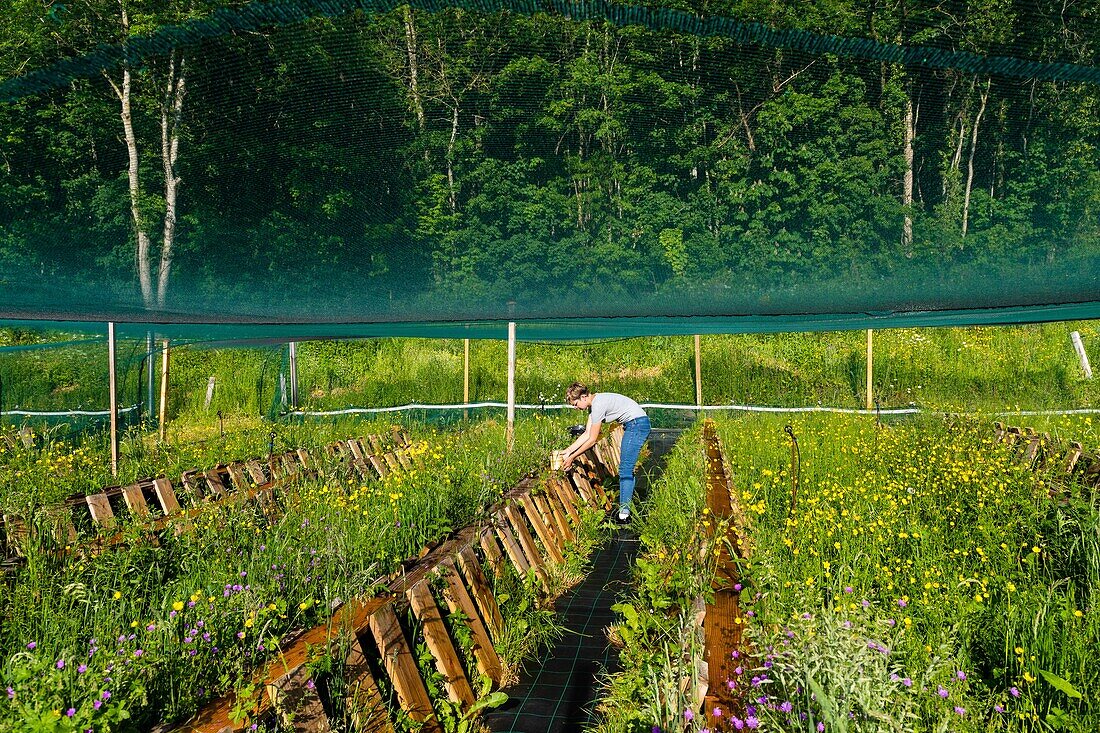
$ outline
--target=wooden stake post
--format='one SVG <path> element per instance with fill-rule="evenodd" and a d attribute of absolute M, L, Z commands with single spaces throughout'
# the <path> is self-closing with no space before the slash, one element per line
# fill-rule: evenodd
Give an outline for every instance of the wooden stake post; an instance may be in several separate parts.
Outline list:
<path fill-rule="evenodd" d="M 116 358 L 116 339 L 114 322 L 108 322 L 109 385 L 110 419 L 111 463 L 112 477 L 117 477 L 118 473 L 119 453 L 118 429 L 117 381 Z"/>
<path fill-rule="evenodd" d="M 508 322 L 508 366 L 507 389 L 507 419 L 506 436 L 507 450 L 511 452 L 514 442 L 515 398 L 516 339 L 516 322 Z"/>
<path fill-rule="evenodd" d="M 470 338 L 464 339 L 464 366 L 463 389 L 463 404 L 468 405 L 470 401 Z M 468 410 L 464 410 L 464 419 L 468 419 L 469 415 Z"/>
<path fill-rule="evenodd" d="M 166 441 L 167 419 L 167 409 L 169 374 L 169 340 L 163 341 L 163 352 L 160 395 L 159 416 L 159 437 L 162 442 Z"/>
<path fill-rule="evenodd" d="M 696 406 L 701 408 L 703 404 L 702 397 L 701 370 L 701 336 L 697 334 L 694 338 L 695 370 Z"/>
<path fill-rule="evenodd" d="M 867 329 L 866 356 L 866 409 L 870 411 L 873 407 L 873 390 L 872 385 L 873 363 L 873 333 L 872 329 Z"/>

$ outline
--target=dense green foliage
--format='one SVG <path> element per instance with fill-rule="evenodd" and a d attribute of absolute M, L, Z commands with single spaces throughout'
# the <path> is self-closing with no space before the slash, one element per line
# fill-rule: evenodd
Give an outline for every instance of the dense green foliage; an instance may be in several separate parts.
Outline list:
<path fill-rule="evenodd" d="M 691 692 L 701 652 L 695 630 L 693 602 L 709 598 L 714 571 L 711 553 L 700 552 L 700 539 L 715 518 L 704 514 L 704 460 L 697 429 L 686 433 L 669 460 L 668 469 L 642 504 L 638 528 L 644 549 L 636 564 L 633 587 L 624 596 L 616 632 L 625 642 L 622 671 L 609 678 L 602 731 L 698 731 L 725 724 L 771 731 L 1091 731 L 1097 727 L 1099 677 L 1093 661 L 1100 645 L 1096 595 L 1100 587 L 1100 516 L 1091 490 L 1058 474 L 1058 463 L 1036 471 L 1008 446 L 996 442 L 987 423 L 923 418 L 883 427 L 863 417 L 816 415 L 794 419 L 760 415 L 716 420 L 732 485 L 733 519 L 741 549 L 738 616 L 727 620 L 745 626 L 745 647 L 731 652 L 738 661 L 726 686 L 739 705 L 699 710 Z M 795 455 L 783 426 L 788 421 L 800 444 Z"/>
<path fill-rule="evenodd" d="M 0 728 L 6 731 L 146 730 L 158 723 L 186 718 L 211 697 L 247 687 L 254 669 L 278 656 L 280 644 L 299 630 L 325 622 L 338 602 L 375 594 L 406 560 L 476 519 L 523 475 L 546 461 L 546 441 L 561 434 L 561 424 L 536 417 L 518 423 L 515 451 L 503 452 L 504 427 L 493 421 L 481 422 L 460 433 L 424 432 L 409 450 L 415 467 L 376 479 L 358 479 L 345 464 L 321 459 L 321 473 L 279 487 L 267 514 L 252 502 L 207 503 L 188 519 L 178 517 L 155 543 L 138 523 L 124 525 L 128 541 L 104 552 L 62 552 L 47 531 L 21 541 L 26 566 L 6 575 L 0 589 L 0 698 Z M 508 664 L 515 668 L 555 631 L 550 612 L 540 608 L 531 581 L 507 572 L 496 589 L 509 629 L 500 644 Z M 340 657 L 337 649 L 312 649 L 312 677 L 342 680 L 342 665 L 324 663 Z M 595 516 L 587 516 L 579 552 L 587 552 L 593 543 Z M 87 471 L 84 457 L 60 455 L 62 447 L 45 453 L 57 463 L 75 462 Z M 37 476 L 27 475 L 20 482 L 24 494 L 33 495 Z M 566 568 L 576 573 L 584 559 L 574 557 Z M 23 462 L 22 456 L 3 455 L 3 464 Z M 448 708 L 439 694 L 441 720 Z"/>
<path fill-rule="evenodd" d="M 554 16 L 398 9 L 382 14 L 355 13 L 186 45 L 75 81 L 66 89 L 0 104 L 0 262 L 23 283 L 2 304 L 45 312 L 86 314 L 127 304 L 216 317 L 399 318 L 505 315 L 817 313 L 1068 302 L 1092 299 L 1098 239 L 1100 96 L 1093 85 L 993 76 L 746 45 L 734 41 Z M 839 0 L 821 6 L 728 2 L 684 7 L 698 13 L 891 43 L 1088 65 L 1096 62 L 1097 16 L 1092 9 L 1071 13 L 1055 3 L 973 3 L 946 11 L 936 3 L 862 4 Z M 0 21 L 0 80 L 105 43 L 121 43 L 238 1 L 141 0 L 53 5 L 21 0 Z M 135 153 L 129 152 L 120 115 L 128 73 Z M 179 144 L 165 166 L 161 137 Z M 913 134 L 913 161 L 906 158 L 906 128 Z"/>
<path fill-rule="evenodd" d="M 1070 331 L 1078 330 L 1095 363 L 1098 332 L 1095 321 L 997 328 L 884 330 L 874 332 L 873 398 L 885 409 L 914 405 L 926 410 L 960 412 L 1090 408 L 1100 399 L 1096 380 L 1085 379 L 1070 340 Z M 701 338 L 704 404 L 860 408 L 866 404 L 866 338 L 863 332 L 757 335 L 706 335 Z M 463 342 L 455 340 L 384 339 L 300 343 L 298 349 L 300 406 L 308 411 L 387 407 L 410 404 L 461 404 L 463 397 Z M 519 343 L 517 351 L 517 402 L 529 405 L 561 406 L 565 388 L 576 379 L 604 391 L 616 391 L 650 403 L 695 404 L 694 357 L 691 337 L 659 337 L 569 344 Z M 288 371 L 285 345 L 251 349 L 193 347 L 173 348 L 168 408 L 170 439 L 194 439 L 193 427 L 218 433 L 222 414 L 226 431 L 240 429 L 239 420 L 275 414 L 282 410 L 280 375 Z M 107 409 L 106 347 L 100 343 L 0 353 L 0 409 L 11 423 L 25 419 L 11 410 Z M 506 346 L 503 342 L 473 340 L 470 349 L 470 399 L 474 402 L 506 400 Z M 141 365 L 145 342 L 120 345 L 120 405 L 144 402 L 147 395 Z M 0 346 L 71 337 L 0 330 Z M 454 420 L 461 412 L 427 412 L 416 415 L 434 420 Z M 654 418 L 663 423 L 680 418 L 675 414 L 653 409 Z M 153 355 L 158 378 L 153 401 L 158 400 L 160 353 Z M 209 406 L 205 405 L 211 376 L 216 381 Z"/>

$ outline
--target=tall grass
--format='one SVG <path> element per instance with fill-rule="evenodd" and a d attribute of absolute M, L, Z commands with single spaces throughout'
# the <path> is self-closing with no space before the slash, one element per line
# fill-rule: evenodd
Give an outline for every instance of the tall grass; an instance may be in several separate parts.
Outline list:
<path fill-rule="evenodd" d="M 1094 321 L 1003 327 L 896 329 L 875 332 L 873 394 L 883 408 L 916 405 L 934 411 L 987 412 L 1023 409 L 1092 407 L 1100 397 L 1100 380 L 1085 380 L 1070 341 L 1069 333 L 1076 329 L 1099 361 L 1100 328 Z M 865 334 L 861 331 L 844 332 L 702 336 L 703 403 L 710 404 L 863 407 L 866 401 Z M 299 344 L 298 366 L 300 402 L 305 409 L 330 410 L 352 406 L 375 407 L 412 403 L 459 404 L 463 397 L 463 344 L 462 340 L 372 339 L 356 341 L 319 341 Z M 689 335 L 566 344 L 520 343 L 517 352 L 517 400 L 527 404 L 561 403 L 565 387 L 576 379 L 601 390 L 622 392 L 642 401 L 693 404 L 695 400 L 693 344 Z M 265 415 L 280 402 L 280 373 L 285 371 L 285 346 L 227 349 L 188 345 L 173 350 L 168 409 L 173 420 L 211 424 L 217 415 Z M 23 406 L 56 409 L 106 405 L 106 347 L 83 346 L 47 351 L 0 353 L 1 409 Z M 506 395 L 506 343 L 476 340 L 471 343 L 470 398 L 474 401 L 503 401 Z M 123 394 L 141 400 L 145 389 L 138 381 L 144 341 L 121 345 L 126 379 Z M 0 330 L 0 344 L 46 337 Z M 206 405 L 208 378 L 216 380 L 211 403 Z"/>

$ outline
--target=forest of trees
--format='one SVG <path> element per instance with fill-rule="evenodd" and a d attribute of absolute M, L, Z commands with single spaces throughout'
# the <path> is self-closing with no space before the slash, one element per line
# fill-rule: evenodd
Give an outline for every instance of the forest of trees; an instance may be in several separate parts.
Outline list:
<path fill-rule="evenodd" d="M 1100 85 L 1013 76 L 1007 62 L 1001 74 L 893 63 L 832 51 L 830 36 L 1095 67 L 1100 41 L 1100 7 L 1030 0 L 813 2 L 687 0 L 677 9 L 823 34 L 821 53 L 543 14 L 397 8 L 245 30 L 137 54 L 49 90 L 0 101 L 0 308 L 5 313 L 95 315 L 145 311 L 203 317 L 365 319 L 526 316 L 782 313 L 973 307 L 1094 300 L 1100 280 Z M 0 81 L 111 45 L 245 4 L 231 0 L 11 0 L 0 20 Z"/>

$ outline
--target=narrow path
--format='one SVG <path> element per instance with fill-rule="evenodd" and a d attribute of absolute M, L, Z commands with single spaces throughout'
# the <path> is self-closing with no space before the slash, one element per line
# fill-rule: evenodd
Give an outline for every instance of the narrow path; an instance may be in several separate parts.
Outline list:
<path fill-rule="evenodd" d="M 593 705 L 600 675 L 617 669 L 617 654 L 607 641 L 604 631 L 615 619 L 609 607 L 617 601 L 630 580 L 631 569 L 638 546 L 637 536 L 625 527 L 592 557 L 592 569 L 584 581 L 557 600 L 554 608 L 566 630 L 561 639 L 539 659 L 530 662 L 519 683 L 507 690 L 510 698 L 507 704 L 484 715 L 484 723 L 495 733 L 577 733 L 594 722 Z M 680 434 L 680 430 L 654 430 L 649 438 L 650 456 L 637 473 L 636 493 L 644 502 L 650 485 L 662 472 L 666 455 Z"/>

